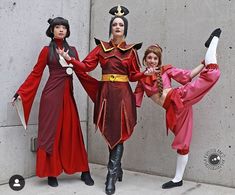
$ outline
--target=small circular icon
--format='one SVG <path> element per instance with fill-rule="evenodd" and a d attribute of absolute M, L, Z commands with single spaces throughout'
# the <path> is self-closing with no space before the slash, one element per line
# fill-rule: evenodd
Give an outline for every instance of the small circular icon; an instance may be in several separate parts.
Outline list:
<path fill-rule="evenodd" d="M 204 156 L 204 162 L 206 166 L 207 167 L 212 170 L 217 170 L 219 169 L 224 165 L 225 161 L 225 155 L 221 150 L 217 149 L 210 149 Z"/>
<path fill-rule="evenodd" d="M 70 75 L 74 72 L 73 71 L 72 68 L 67 68 L 66 71 L 67 74 Z"/>
<path fill-rule="evenodd" d="M 219 155 L 217 154 L 213 154 L 209 157 L 209 161 L 212 165 L 216 165 L 220 163 L 220 159 L 221 159 Z"/>
<path fill-rule="evenodd" d="M 25 179 L 20 175 L 14 175 L 10 178 L 9 182 L 9 185 L 11 189 L 15 191 L 19 191 L 23 189 L 25 185 Z"/>

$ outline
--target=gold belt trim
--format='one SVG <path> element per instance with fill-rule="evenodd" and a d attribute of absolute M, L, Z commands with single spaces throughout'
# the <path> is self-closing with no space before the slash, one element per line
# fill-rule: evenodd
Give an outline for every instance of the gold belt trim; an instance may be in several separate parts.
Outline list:
<path fill-rule="evenodd" d="M 128 77 L 127 75 L 113 74 L 103 74 L 102 77 L 102 81 L 106 81 L 117 82 L 128 82 L 129 80 L 128 81 Z"/>

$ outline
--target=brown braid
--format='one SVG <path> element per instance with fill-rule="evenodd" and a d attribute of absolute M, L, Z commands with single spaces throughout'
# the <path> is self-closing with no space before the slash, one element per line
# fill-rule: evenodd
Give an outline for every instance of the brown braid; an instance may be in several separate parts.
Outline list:
<path fill-rule="evenodd" d="M 159 92 L 159 96 L 161 97 L 163 93 L 163 84 L 162 79 L 161 72 L 157 73 L 156 72 L 157 80 L 157 84 Z"/>
<path fill-rule="evenodd" d="M 161 68 L 162 62 L 162 49 L 157 43 L 156 45 L 152 45 L 147 48 L 144 55 L 143 60 L 143 64 L 145 65 L 146 58 L 149 53 L 153 53 L 158 56 L 159 60 L 158 67 Z M 161 97 L 163 93 L 163 84 L 162 79 L 161 72 L 157 73 L 156 72 L 157 80 L 157 84 L 159 92 L 159 96 Z"/>

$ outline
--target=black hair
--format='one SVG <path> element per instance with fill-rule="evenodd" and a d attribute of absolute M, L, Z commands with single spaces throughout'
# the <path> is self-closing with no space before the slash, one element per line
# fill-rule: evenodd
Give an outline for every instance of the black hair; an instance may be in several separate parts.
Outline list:
<path fill-rule="evenodd" d="M 128 20 L 123 16 L 115 16 L 113 17 L 112 17 L 110 21 L 109 32 L 109 38 L 111 36 L 112 30 L 112 25 L 113 21 L 117 18 L 121 18 L 123 20 L 124 24 L 124 36 L 126 37 L 127 36 L 128 26 Z"/>
<path fill-rule="evenodd" d="M 54 57 L 58 60 L 59 60 L 59 57 L 56 51 L 56 47 L 57 47 L 55 40 L 52 38 L 54 38 L 54 34 L 53 32 L 56 25 L 62 25 L 66 27 L 67 31 L 67 33 L 63 41 L 63 46 L 65 49 L 65 51 L 69 50 L 69 54 L 71 57 L 75 57 L 75 53 L 74 52 L 67 42 L 66 39 L 66 38 L 70 36 L 70 28 L 68 20 L 67 20 L 62 17 L 57 17 L 53 19 L 48 19 L 48 23 L 50 24 L 47 30 L 46 31 L 46 35 L 51 38 L 51 41 L 49 45 L 49 62 L 53 62 L 51 61 L 55 58 Z"/>
<path fill-rule="evenodd" d="M 50 18 L 49 20 L 48 18 L 48 22 L 50 25 L 46 31 L 46 35 L 51 38 L 55 37 L 54 36 L 53 31 L 54 31 L 54 27 L 57 25 L 62 25 L 66 27 L 67 31 L 66 38 L 70 36 L 70 28 L 68 20 L 67 20 L 62 17 L 57 17 L 53 19 Z"/>

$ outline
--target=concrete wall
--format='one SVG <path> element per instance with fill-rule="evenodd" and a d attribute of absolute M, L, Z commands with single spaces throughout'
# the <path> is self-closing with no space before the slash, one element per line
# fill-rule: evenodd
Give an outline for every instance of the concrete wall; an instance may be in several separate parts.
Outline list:
<path fill-rule="evenodd" d="M 104 40 L 108 40 L 108 27 L 111 16 L 108 12 L 110 8 L 118 4 L 128 7 L 130 12 L 127 17 L 129 21 L 129 29 L 127 38 L 127 42 L 144 42 L 143 46 L 139 53 L 140 58 L 142 58 L 144 50 L 149 44 L 155 43 L 159 43 L 164 50 L 163 59 L 164 63 L 170 63 L 186 69 L 191 69 L 197 65 L 204 57 L 206 50 L 204 43 L 212 31 L 219 26 L 223 31 L 219 44 L 218 53 L 218 61 L 221 66 L 221 77 L 219 81 L 206 97 L 201 102 L 194 106 L 194 124 L 193 137 L 189 161 L 185 174 L 185 179 L 196 181 L 228 186 L 235 187 L 235 171 L 234 167 L 235 155 L 235 124 L 234 120 L 235 104 L 235 91 L 233 85 L 235 82 L 235 48 L 234 44 L 235 18 L 235 2 L 230 0 L 191 0 L 187 1 L 169 0 L 125 0 L 113 1 L 101 0 L 97 1 L 93 0 L 91 9 L 92 13 L 91 24 L 91 42 L 94 36 Z M 125 143 L 125 150 L 123 160 L 123 167 L 127 169 L 172 177 L 175 171 L 176 156 L 176 152 L 171 149 L 172 135 L 166 136 L 164 114 L 164 110 L 157 106 L 146 97 L 143 103 L 142 108 L 138 109 L 138 124 L 133 135 L 129 141 Z M 100 132 L 94 133 L 94 125 L 92 124 L 93 110 L 93 105 L 89 101 L 89 126 L 88 141 L 90 161 L 102 164 L 106 164 L 108 160 L 108 151 Z M 220 166 L 209 166 L 208 159 L 213 152 L 220 154 L 221 162 Z M 93 75 L 98 77 L 100 70 L 96 70 Z M 93 41 L 90 47 L 94 47 Z"/>
<path fill-rule="evenodd" d="M 47 19 L 59 16 L 67 18 L 70 22 L 71 30 L 71 35 L 68 41 L 70 45 L 76 46 L 82 59 L 86 55 L 89 49 L 89 37 L 90 5 L 90 1 L 76 0 L 43 0 L 39 1 L 35 0 L 1 0 L 0 7 L 0 18 L 1 28 L 0 35 L 1 39 L 0 56 L 0 80 L 1 86 L 0 107 L 0 183 L 7 182 L 13 174 L 20 174 L 26 177 L 34 175 L 35 169 L 35 153 L 30 152 L 30 138 L 37 135 L 37 125 L 38 107 L 42 89 L 48 77 L 48 69 L 44 70 L 44 75 L 34 103 L 30 118 L 29 128 L 26 132 L 21 125 L 15 110 L 11 105 L 10 101 L 15 92 L 30 72 L 36 62 L 39 53 L 43 46 L 49 44 L 50 39 L 46 37 L 45 32 L 48 26 Z M 77 101 L 85 141 L 86 141 L 87 117 L 87 98 L 86 94 L 75 77 L 74 84 L 75 97 Z"/>

